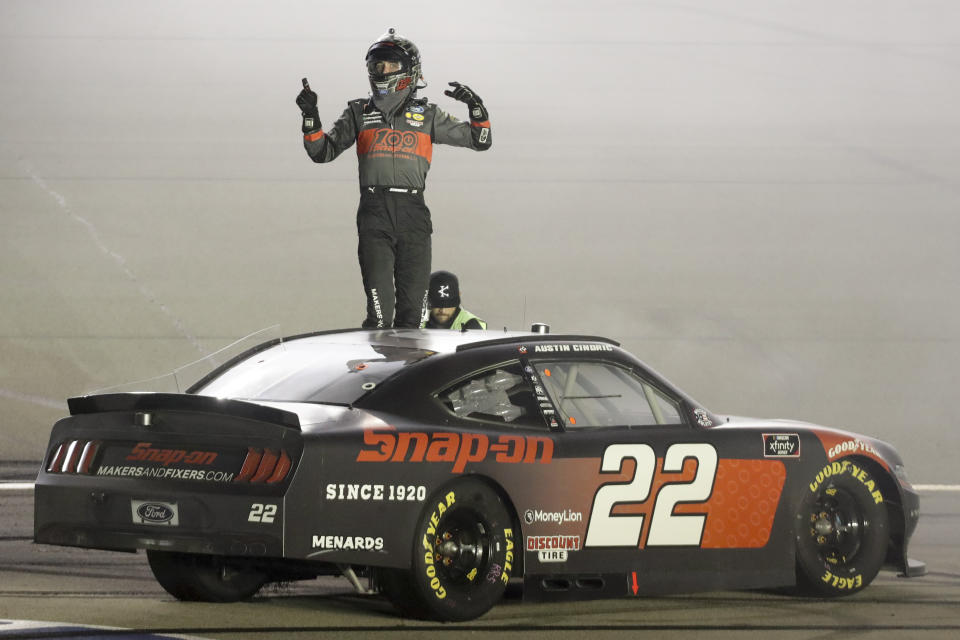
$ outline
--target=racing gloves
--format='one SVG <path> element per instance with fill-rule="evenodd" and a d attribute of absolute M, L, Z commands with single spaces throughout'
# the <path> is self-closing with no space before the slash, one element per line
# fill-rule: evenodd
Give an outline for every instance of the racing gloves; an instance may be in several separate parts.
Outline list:
<path fill-rule="evenodd" d="M 454 90 L 445 90 L 444 94 L 457 100 L 465 103 L 469 107 L 471 120 L 480 122 L 487 121 L 489 117 L 487 110 L 484 106 L 480 97 L 467 86 L 463 85 L 458 82 L 450 82 L 449 84 Z"/>
<path fill-rule="evenodd" d="M 303 119 L 302 124 L 302 131 L 304 134 L 316 131 L 322 128 L 317 107 L 317 94 L 311 90 L 305 77 L 303 80 L 303 88 L 296 98 L 296 104 L 301 110 Z"/>

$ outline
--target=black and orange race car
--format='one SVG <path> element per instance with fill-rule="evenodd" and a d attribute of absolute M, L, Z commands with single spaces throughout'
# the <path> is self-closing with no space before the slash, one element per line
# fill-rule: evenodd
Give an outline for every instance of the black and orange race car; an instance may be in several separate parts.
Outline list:
<path fill-rule="evenodd" d="M 56 423 L 35 490 L 35 539 L 38 543 L 145 552 L 158 582 L 178 599 L 224 601 L 248 598 L 266 583 L 343 573 L 359 591 L 380 590 L 406 615 L 459 621 L 482 615 L 500 599 L 511 580 L 522 581 L 525 599 L 635 598 L 646 594 L 795 585 L 826 597 L 850 594 L 866 587 L 884 565 L 906 575 L 923 574 L 924 565 L 907 559 L 908 542 L 918 520 L 920 500 L 906 478 L 901 458 L 890 445 L 872 438 L 805 423 L 725 417 L 708 410 L 607 338 L 543 333 L 405 329 L 331 331 L 268 341 L 228 361 L 183 393 L 111 393 L 69 399 L 70 416 Z"/>

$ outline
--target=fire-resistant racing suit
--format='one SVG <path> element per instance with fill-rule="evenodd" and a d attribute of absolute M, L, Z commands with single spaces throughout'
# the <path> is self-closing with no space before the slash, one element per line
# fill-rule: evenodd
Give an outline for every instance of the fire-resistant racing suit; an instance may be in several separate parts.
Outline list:
<path fill-rule="evenodd" d="M 319 129 L 304 133 L 304 148 L 315 163 L 329 162 L 356 142 L 359 164 L 360 202 L 357 214 L 358 254 L 367 301 L 367 312 L 363 327 L 419 327 L 425 314 L 427 289 L 431 260 L 431 217 L 424 200 L 425 178 L 430 167 L 433 143 L 487 150 L 493 142 L 486 108 L 470 108 L 470 122 L 461 121 L 424 99 L 407 100 L 392 116 L 383 113 L 371 99 L 353 99 L 329 131 Z"/>

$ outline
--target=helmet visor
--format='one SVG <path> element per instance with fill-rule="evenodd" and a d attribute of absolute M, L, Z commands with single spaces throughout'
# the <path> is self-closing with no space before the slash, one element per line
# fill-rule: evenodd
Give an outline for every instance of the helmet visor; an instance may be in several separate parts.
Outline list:
<path fill-rule="evenodd" d="M 367 62 L 368 73 L 373 76 L 385 76 L 402 70 L 402 63 L 398 60 L 371 60 Z"/>
<path fill-rule="evenodd" d="M 368 73 L 371 78 L 383 78 L 389 75 L 400 72 L 404 70 L 404 65 L 401 57 L 394 51 L 386 50 L 375 50 L 370 52 L 366 60 Z"/>

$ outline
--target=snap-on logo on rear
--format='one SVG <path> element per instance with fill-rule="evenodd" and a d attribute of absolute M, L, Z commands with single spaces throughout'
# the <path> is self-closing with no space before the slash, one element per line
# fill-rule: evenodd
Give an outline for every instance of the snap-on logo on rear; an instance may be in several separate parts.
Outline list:
<path fill-rule="evenodd" d="M 215 452 L 197 450 L 191 451 L 184 449 L 167 449 L 153 448 L 151 442 L 139 442 L 132 449 L 125 459 L 129 461 L 136 461 L 155 462 L 167 466 L 174 464 L 197 465 L 211 465 L 219 455 Z"/>

